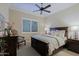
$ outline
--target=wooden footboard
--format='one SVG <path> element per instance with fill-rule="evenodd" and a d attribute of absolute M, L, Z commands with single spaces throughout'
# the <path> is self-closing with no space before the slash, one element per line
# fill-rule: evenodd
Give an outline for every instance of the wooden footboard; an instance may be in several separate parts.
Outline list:
<path fill-rule="evenodd" d="M 31 38 L 31 46 L 42 56 L 48 56 L 49 54 L 48 50 L 49 52 L 49 43 L 46 43 L 41 41 L 34 38 Z M 54 50 L 54 52 L 53 50 L 51 55 L 55 55 L 55 54 L 63 49 L 64 45 L 60 47 L 59 48 Z"/>
<path fill-rule="evenodd" d="M 40 55 L 44 56 L 48 55 L 48 51 L 49 47 L 48 48 L 48 43 L 43 42 L 34 38 L 31 38 L 31 45 Z"/>

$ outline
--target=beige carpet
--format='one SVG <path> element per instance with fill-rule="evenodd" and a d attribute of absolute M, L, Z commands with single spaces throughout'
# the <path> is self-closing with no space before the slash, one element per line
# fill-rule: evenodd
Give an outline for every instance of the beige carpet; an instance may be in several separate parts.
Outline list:
<path fill-rule="evenodd" d="M 25 46 L 19 47 L 21 48 L 17 51 L 17 55 L 20 56 L 41 56 L 28 44 Z M 79 54 L 72 52 L 66 49 L 64 49 L 54 55 L 55 56 L 79 56 Z"/>
<path fill-rule="evenodd" d="M 62 50 L 53 56 L 79 56 L 79 54 L 76 53 L 68 50 L 66 49 L 64 49 Z"/>

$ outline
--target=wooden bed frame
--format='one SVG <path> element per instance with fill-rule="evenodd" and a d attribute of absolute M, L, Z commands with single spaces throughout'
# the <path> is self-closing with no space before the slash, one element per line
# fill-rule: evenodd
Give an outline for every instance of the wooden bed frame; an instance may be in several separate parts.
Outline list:
<path fill-rule="evenodd" d="M 48 46 L 49 44 L 36 39 L 31 37 L 31 45 L 40 55 L 44 56 L 48 56 L 50 54 L 48 53 L 49 47 Z M 68 35 L 67 28 L 69 27 L 57 27 L 55 28 L 50 28 L 50 30 L 65 30 L 65 35 L 68 39 L 68 37 L 67 33 Z M 52 54 L 53 55 L 62 49 L 63 49 L 64 46 L 61 47 L 53 51 Z"/>

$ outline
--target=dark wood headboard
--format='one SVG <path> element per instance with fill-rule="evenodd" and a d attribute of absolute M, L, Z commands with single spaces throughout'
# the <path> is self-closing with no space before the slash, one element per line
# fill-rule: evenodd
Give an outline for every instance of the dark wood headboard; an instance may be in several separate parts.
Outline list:
<path fill-rule="evenodd" d="M 65 30 L 65 35 L 68 39 L 68 27 L 57 27 L 53 28 L 50 28 L 50 31 L 57 30 Z"/>

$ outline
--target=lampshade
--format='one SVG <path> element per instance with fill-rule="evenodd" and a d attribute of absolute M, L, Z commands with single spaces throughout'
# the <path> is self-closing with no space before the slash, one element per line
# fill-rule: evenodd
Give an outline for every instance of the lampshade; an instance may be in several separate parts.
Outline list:
<path fill-rule="evenodd" d="M 79 30 L 79 26 L 72 26 L 68 28 L 72 31 L 78 31 Z"/>

